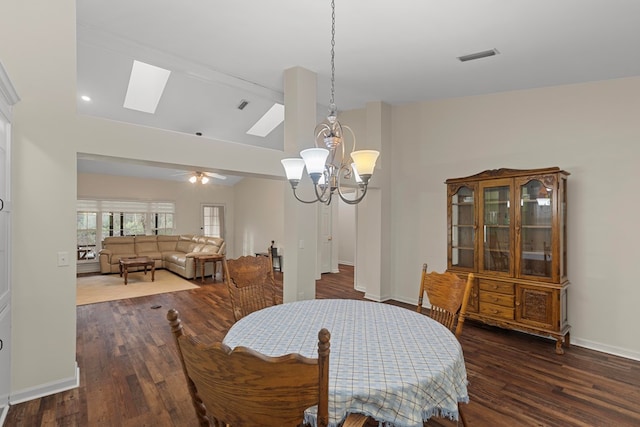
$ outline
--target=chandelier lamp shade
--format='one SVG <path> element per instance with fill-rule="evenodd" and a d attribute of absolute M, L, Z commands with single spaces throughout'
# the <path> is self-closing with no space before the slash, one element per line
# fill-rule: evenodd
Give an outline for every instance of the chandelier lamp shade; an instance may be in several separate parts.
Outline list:
<path fill-rule="evenodd" d="M 374 150 L 363 150 L 355 151 L 356 138 L 352 129 L 338 121 L 336 106 L 334 102 L 335 86 L 335 2 L 332 0 L 331 65 L 331 90 L 328 115 L 326 119 L 317 125 L 314 132 L 315 142 L 315 148 L 304 149 L 300 153 L 301 158 L 290 158 L 281 160 L 285 173 L 293 191 L 294 197 L 299 201 L 305 203 L 318 203 L 331 204 L 332 196 L 336 193 L 347 204 L 356 204 L 363 200 L 366 194 L 369 181 L 372 176 L 379 153 Z M 315 192 L 315 199 L 305 200 L 299 197 L 296 190 L 302 178 L 305 168 L 313 184 Z M 345 156 L 345 129 L 352 140 L 349 156 Z M 350 181 L 351 187 L 355 189 L 355 198 L 346 197 L 347 185 L 346 180 Z"/>

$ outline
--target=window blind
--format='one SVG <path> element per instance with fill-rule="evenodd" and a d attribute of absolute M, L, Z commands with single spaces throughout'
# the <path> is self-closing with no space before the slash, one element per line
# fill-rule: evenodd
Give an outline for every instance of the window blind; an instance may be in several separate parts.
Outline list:
<path fill-rule="evenodd" d="M 80 200 L 77 200 L 77 212 L 115 212 L 138 213 L 175 213 L 175 205 L 173 202 L 145 201 L 128 201 L 106 200 L 97 200 L 84 199 Z"/>

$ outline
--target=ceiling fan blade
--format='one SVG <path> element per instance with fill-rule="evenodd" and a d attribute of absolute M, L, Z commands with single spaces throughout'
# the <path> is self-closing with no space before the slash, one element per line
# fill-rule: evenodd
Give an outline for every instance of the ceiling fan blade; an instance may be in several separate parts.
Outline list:
<path fill-rule="evenodd" d="M 222 180 L 226 180 L 228 178 L 225 176 L 217 173 L 211 172 L 206 172 L 205 174 L 211 178 Z"/>

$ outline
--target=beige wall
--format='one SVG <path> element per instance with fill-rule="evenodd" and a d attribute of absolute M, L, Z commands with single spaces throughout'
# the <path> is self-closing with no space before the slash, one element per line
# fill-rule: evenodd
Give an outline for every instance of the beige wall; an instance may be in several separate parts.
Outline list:
<path fill-rule="evenodd" d="M 271 244 L 271 240 L 275 240 L 275 245 L 283 256 L 286 257 L 286 249 L 284 245 L 284 187 L 290 187 L 286 181 L 282 181 L 263 179 L 245 178 L 234 187 L 236 194 L 235 221 L 237 231 L 234 243 L 236 250 L 234 256 L 253 255 L 257 252 L 265 252 Z"/>
<path fill-rule="evenodd" d="M 640 229 L 637 225 L 640 199 L 635 196 L 640 178 L 640 169 L 637 164 L 640 157 L 640 77 L 421 103 L 394 108 L 393 119 L 392 252 L 393 293 L 397 299 L 415 303 L 421 265 L 425 261 L 436 270 L 446 269 L 446 190 L 444 182 L 447 178 L 470 175 L 487 169 L 559 166 L 572 174 L 568 181 L 568 276 L 571 282 L 568 312 L 572 343 L 640 359 L 640 342 L 637 331 L 637 303 L 640 299 L 636 267 Z"/>

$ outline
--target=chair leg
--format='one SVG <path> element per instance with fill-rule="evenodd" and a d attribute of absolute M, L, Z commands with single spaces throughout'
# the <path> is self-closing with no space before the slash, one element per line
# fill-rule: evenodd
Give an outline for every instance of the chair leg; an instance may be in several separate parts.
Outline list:
<path fill-rule="evenodd" d="M 342 425 L 342 427 L 364 427 L 370 425 L 378 425 L 378 423 L 373 424 L 373 420 L 369 417 L 363 414 L 355 413 L 350 413 Z"/>
<path fill-rule="evenodd" d="M 459 416 L 459 420 L 461 420 L 462 424 L 463 427 L 466 427 L 467 425 L 465 417 L 463 412 L 459 403 L 458 404 Z"/>

